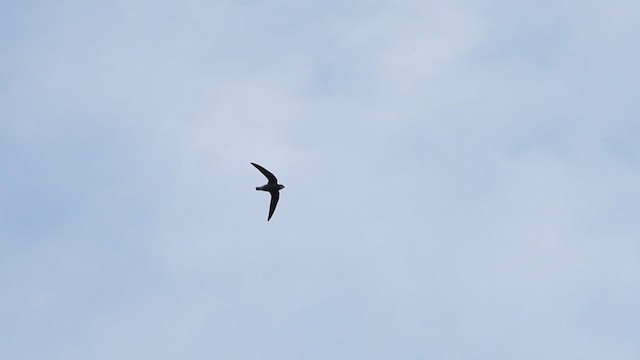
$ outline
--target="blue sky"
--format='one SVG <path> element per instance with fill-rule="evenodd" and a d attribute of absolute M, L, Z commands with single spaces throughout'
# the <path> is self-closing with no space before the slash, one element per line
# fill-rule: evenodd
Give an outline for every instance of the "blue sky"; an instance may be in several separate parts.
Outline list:
<path fill-rule="evenodd" d="M 118 1 L 0 2 L 0 288 L 0 359 L 638 359 L 640 355 L 640 128 L 637 86 L 640 81 L 640 26 L 636 20 L 640 5 L 634 1 L 474 1 L 220 2 L 212 1 L 154 2 Z M 266 181 L 248 162 L 256 162 L 273 171 L 285 186 L 274 218 L 267 224 L 268 196 L 253 189 Z"/>

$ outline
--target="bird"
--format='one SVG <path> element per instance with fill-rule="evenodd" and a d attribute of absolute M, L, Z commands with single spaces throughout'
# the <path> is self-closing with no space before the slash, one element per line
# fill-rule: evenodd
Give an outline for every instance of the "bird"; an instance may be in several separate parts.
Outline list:
<path fill-rule="evenodd" d="M 279 200 L 279 190 L 285 189 L 284 185 L 278 184 L 277 178 L 269 171 L 260 165 L 252 162 L 251 164 L 256 168 L 268 179 L 268 183 L 262 186 L 256 187 L 256 191 L 266 191 L 270 193 L 271 197 L 268 217 L 267 221 L 269 221 L 273 215 Z"/>

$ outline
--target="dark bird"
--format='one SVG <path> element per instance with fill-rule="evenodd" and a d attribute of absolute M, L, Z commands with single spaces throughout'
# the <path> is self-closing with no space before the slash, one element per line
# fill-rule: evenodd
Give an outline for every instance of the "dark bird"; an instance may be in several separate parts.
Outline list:
<path fill-rule="evenodd" d="M 263 167 L 255 163 L 250 163 L 255 167 L 268 179 L 268 183 L 265 185 L 256 188 L 256 190 L 266 191 L 270 193 L 271 197 L 268 218 L 267 220 L 269 221 L 273 214 L 276 208 L 279 198 L 279 191 L 285 187 L 283 185 L 279 184 L 277 178 L 273 174 Z"/>

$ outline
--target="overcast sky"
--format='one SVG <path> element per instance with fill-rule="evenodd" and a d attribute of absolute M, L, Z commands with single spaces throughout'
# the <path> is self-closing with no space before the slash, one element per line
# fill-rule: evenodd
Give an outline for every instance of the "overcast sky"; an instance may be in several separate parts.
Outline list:
<path fill-rule="evenodd" d="M 0 3 L 0 359 L 226 359 L 321 360 L 523 359 L 638 360 L 640 352 L 640 6 L 637 0 L 587 1 L 457 1 L 228 1 L 10 1 Z M 275 216 L 267 223 L 269 194 L 254 190 L 266 180 L 249 162 L 265 165 L 285 186 Z"/>

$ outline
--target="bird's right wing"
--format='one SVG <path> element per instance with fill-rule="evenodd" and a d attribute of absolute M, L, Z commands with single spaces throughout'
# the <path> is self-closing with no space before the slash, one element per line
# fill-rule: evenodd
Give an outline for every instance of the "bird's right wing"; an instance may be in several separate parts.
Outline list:
<path fill-rule="evenodd" d="M 270 184 L 277 184 L 277 178 L 270 172 L 263 167 L 255 163 L 250 163 L 255 167 L 266 177 L 267 177 L 269 185 Z"/>

